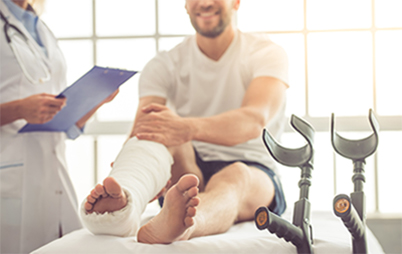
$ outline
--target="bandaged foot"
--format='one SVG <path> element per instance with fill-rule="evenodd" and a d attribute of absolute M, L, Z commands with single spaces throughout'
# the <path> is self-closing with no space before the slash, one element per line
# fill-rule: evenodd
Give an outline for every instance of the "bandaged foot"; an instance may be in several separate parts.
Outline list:
<path fill-rule="evenodd" d="M 120 236 L 135 236 L 139 228 L 141 215 L 149 201 L 155 197 L 165 186 L 171 176 L 170 172 L 173 161 L 172 157 L 166 147 L 159 143 L 132 138 L 125 144 L 114 162 L 112 171 L 102 184 L 98 184 L 87 198 L 82 204 L 80 213 L 82 221 L 89 231 L 95 234 L 104 234 Z"/>
<path fill-rule="evenodd" d="M 93 212 L 102 214 L 106 212 L 113 212 L 119 210 L 123 208 L 127 205 L 127 198 L 119 183 L 112 177 L 108 177 L 103 181 L 103 185 L 99 184 L 92 190 L 90 195 L 87 196 L 87 200 L 84 204 L 85 209 L 88 214 Z"/>
<path fill-rule="evenodd" d="M 165 197 L 163 206 L 159 214 L 157 215 L 141 228 L 137 236 L 138 241 L 144 243 L 157 244 L 155 243 L 165 244 L 175 242 L 173 241 L 185 240 L 189 239 L 194 227 L 194 217 L 196 214 L 196 208 L 201 200 L 197 197 L 198 193 L 198 189 L 199 179 L 194 175 L 185 175 L 180 178 L 178 182 L 168 190 Z"/>

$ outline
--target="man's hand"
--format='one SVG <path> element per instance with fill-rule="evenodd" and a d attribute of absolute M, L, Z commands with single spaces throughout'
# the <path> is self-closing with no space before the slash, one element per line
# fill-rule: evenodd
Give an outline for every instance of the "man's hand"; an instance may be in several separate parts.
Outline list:
<path fill-rule="evenodd" d="M 66 104 L 66 98 L 57 98 L 53 95 L 42 93 L 43 94 L 38 94 L 30 96 L 21 100 L 20 105 L 18 110 L 22 118 L 24 118 L 28 123 L 35 124 L 42 124 L 47 122 L 51 120 Z"/>
<path fill-rule="evenodd" d="M 133 130 L 134 135 L 139 139 L 154 141 L 164 144 L 166 146 L 175 146 L 180 145 L 192 140 L 195 128 L 194 128 L 191 120 L 179 116 L 173 112 L 166 106 L 156 103 L 152 103 L 142 108 L 143 116 L 137 120 Z"/>

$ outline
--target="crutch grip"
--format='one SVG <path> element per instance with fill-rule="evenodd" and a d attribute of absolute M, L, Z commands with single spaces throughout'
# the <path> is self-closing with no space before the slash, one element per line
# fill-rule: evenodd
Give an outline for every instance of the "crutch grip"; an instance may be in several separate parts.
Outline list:
<path fill-rule="evenodd" d="M 334 199 L 333 206 L 335 215 L 340 217 L 346 227 L 350 232 L 353 238 L 353 239 L 357 240 L 363 238 L 365 233 L 365 227 L 354 207 L 352 204 L 351 200 L 348 195 L 342 194 L 338 194 Z"/>
<path fill-rule="evenodd" d="M 257 228 L 261 230 L 268 229 L 271 233 L 275 233 L 279 238 L 284 238 L 287 242 L 291 241 L 295 246 L 300 246 L 303 242 L 303 234 L 302 230 L 294 225 L 273 213 L 272 213 L 265 207 L 260 207 L 255 214 L 255 221 Z"/>

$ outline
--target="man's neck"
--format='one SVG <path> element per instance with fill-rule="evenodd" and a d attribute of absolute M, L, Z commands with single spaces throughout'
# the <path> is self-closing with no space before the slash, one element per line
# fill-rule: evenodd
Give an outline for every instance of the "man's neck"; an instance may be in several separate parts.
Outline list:
<path fill-rule="evenodd" d="M 197 33 L 196 36 L 197 44 L 201 51 L 209 58 L 213 60 L 218 61 L 225 52 L 229 46 L 233 39 L 235 35 L 235 28 L 231 25 L 230 25 L 218 36 L 214 38 L 211 38 L 205 37 Z"/>
<path fill-rule="evenodd" d="M 15 4 L 19 6 L 25 10 L 27 9 L 28 4 L 28 0 L 12 0 Z"/>

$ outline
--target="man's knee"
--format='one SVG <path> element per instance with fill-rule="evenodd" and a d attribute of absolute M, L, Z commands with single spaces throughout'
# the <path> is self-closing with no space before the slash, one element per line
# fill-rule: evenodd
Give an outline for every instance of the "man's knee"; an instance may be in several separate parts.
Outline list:
<path fill-rule="evenodd" d="M 212 176 L 210 180 L 211 181 L 227 182 L 226 183 L 237 185 L 235 186 L 239 188 L 247 187 L 248 184 L 250 184 L 251 178 L 251 172 L 252 174 L 250 167 L 245 164 L 242 162 L 236 162 L 232 164 L 231 164 Z"/>

